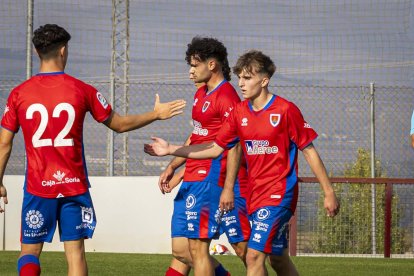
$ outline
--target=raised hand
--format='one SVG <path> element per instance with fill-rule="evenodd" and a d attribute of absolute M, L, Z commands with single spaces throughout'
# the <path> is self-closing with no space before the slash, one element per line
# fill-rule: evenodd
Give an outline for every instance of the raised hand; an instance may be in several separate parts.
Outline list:
<path fill-rule="evenodd" d="M 158 119 L 163 120 L 173 117 L 182 113 L 186 103 L 184 100 L 177 100 L 169 102 L 163 103 L 160 102 L 160 98 L 158 94 L 156 94 L 155 97 L 154 110 L 157 114 Z"/>

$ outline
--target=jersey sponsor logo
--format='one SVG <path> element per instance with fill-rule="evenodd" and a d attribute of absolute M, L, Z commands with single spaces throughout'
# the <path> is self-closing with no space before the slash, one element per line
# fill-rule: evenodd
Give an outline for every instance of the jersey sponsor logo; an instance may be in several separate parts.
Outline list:
<path fill-rule="evenodd" d="M 269 117 L 271 125 L 274 127 L 276 127 L 280 122 L 281 115 L 279 114 L 270 114 L 270 117 Z"/>
<path fill-rule="evenodd" d="M 248 119 L 247 118 L 243 118 L 242 121 L 241 126 L 247 126 L 248 124 Z"/>
<path fill-rule="evenodd" d="M 64 173 L 59 170 L 57 171 L 55 171 L 57 172 L 53 174 L 53 178 L 54 177 L 59 181 L 61 182 L 63 179 L 65 175 L 65 173 Z"/>
<path fill-rule="evenodd" d="M 26 214 L 25 221 L 29 228 L 34 229 L 38 229 L 42 227 L 44 223 L 44 219 L 43 215 L 40 211 L 36 210 L 29 210 Z"/>
<path fill-rule="evenodd" d="M 210 102 L 208 101 L 206 101 L 203 106 L 202 109 L 203 114 L 208 108 L 210 106 Z"/>
<path fill-rule="evenodd" d="M 8 106 L 7 104 L 4 110 L 4 114 L 3 112 L 4 116 L 10 109 Z"/>
<path fill-rule="evenodd" d="M 104 108 L 105 110 L 108 106 L 108 103 L 105 97 L 99 92 L 97 92 L 96 95 L 98 100 Z"/>
<path fill-rule="evenodd" d="M 274 154 L 278 153 L 278 147 L 276 146 L 271 146 L 269 145 L 269 141 L 265 140 L 246 140 L 245 143 L 247 155 L 257 155 L 270 154 Z"/>
<path fill-rule="evenodd" d="M 74 177 L 70 178 L 69 177 L 65 177 L 66 174 L 65 173 L 60 171 L 61 170 L 57 170 L 53 175 L 53 176 L 56 180 L 56 181 L 52 179 L 42 181 L 42 186 L 44 187 L 48 186 L 51 187 L 57 185 L 63 184 L 78 183 L 80 182 L 80 179 L 78 177 Z M 63 196 L 64 195 L 60 196 L 63 197 Z"/>
<path fill-rule="evenodd" d="M 198 135 L 203 136 L 207 136 L 208 134 L 208 130 L 202 128 L 202 124 L 200 122 L 193 120 L 194 128 L 192 133 Z"/>

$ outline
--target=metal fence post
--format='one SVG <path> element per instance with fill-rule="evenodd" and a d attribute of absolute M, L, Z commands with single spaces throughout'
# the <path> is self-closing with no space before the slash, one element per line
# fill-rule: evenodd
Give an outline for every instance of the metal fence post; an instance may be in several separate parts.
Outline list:
<path fill-rule="evenodd" d="M 375 101 L 374 97 L 375 87 L 373 81 L 370 84 L 370 98 L 371 132 L 371 178 L 375 178 L 375 121 Z M 372 254 L 376 255 L 376 185 L 371 183 L 371 204 L 372 204 L 371 208 L 372 218 L 371 225 L 372 245 Z"/>

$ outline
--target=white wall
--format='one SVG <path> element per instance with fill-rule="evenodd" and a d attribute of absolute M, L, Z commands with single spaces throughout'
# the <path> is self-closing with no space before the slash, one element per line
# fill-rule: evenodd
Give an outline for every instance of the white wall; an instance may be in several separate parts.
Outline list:
<path fill-rule="evenodd" d="M 92 188 L 90 189 L 97 217 L 97 225 L 93 239 L 86 240 L 86 250 L 100 252 L 147 253 L 162 253 L 167 254 L 171 252 L 170 233 L 170 226 L 173 202 L 177 189 L 171 194 L 162 195 L 157 187 L 158 177 L 90 177 Z M 24 176 L 4 176 L 4 184 L 7 188 L 9 204 L 5 206 L 7 211 L 0 216 L 0 250 L 20 250 L 20 216 L 23 191 L 22 189 Z M 64 249 L 56 232 L 52 244 L 45 244 L 44 251 L 60 251 Z M 212 243 L 219 243 L 231 248 L 224 234 L 219 240 Z M 5 231 L 5 244 L 3 244 L 3 231 Z"/>

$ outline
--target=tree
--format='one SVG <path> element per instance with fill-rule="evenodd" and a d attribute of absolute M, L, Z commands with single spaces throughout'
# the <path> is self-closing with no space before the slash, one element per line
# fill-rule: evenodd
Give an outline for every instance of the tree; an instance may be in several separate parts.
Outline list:
<path fill-rule="evenodd" d="M 372 254 L 372 233 L 371 229 L 372 217 L 372 207 L 371 184 L 354 183 L 350 184 L 334 184 L 335 191 L 340 198 L 341 208 L 340 214 L 333 219 L 327 218 L 323 205 L 323 196 L 321 195 L 318 204 L 318 218 L 317 235 L 314 236 L 314 252 L 320 253 L 365 254 Z M 395 254 L 405 252 L 408 246 L 404 241 L 404 230 L 399 226 L 403 215 L 399 202 L 399 198 L 397 194 L 393 193 L 392 204 L 392 245 L 391 252 Z M 385 202 L 385 184 L 377 184 L 376 189 L 376 253 L 384 253 L 384 224 Z M 344 172 L 344 177 L 371 177 L 371 170 L 370 153 L 364 149 L 359 149 L 355 163 L 348 164 Z M 376 177 L 385 177 L 380 160 L 375 160 L 376 172 Z"/>

